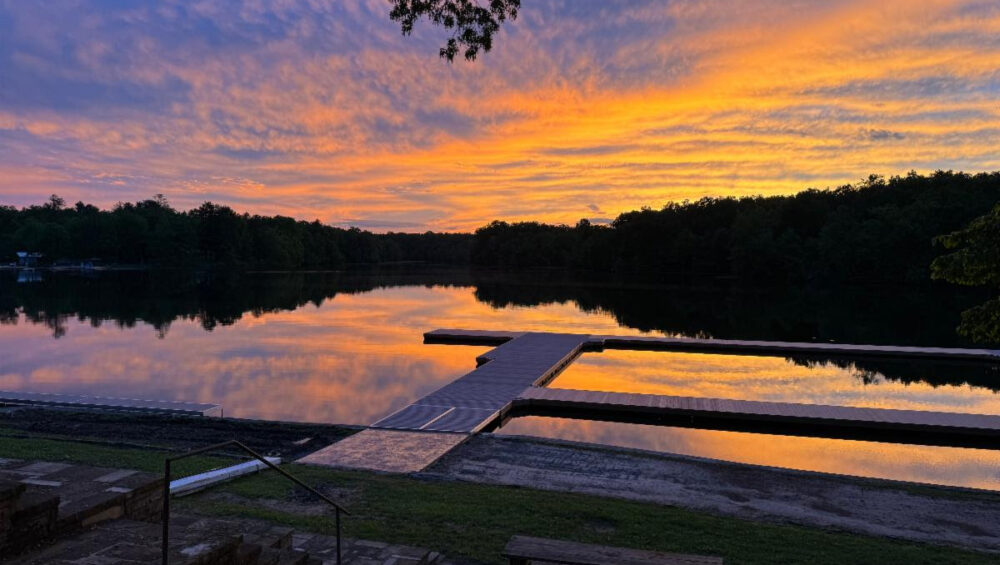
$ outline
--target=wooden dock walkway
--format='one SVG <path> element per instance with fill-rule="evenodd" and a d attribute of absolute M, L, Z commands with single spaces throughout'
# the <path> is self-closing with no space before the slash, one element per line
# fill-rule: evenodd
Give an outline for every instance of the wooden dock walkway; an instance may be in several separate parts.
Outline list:
<path fill-rule="evenodd" d="M 474 433 L 491 423 L 527 388 L 540 385 L 549 380 L 577 356 L 586 341 L 586 336 L 567 334 L 541 333 L 524 333 L 477 358 L 480 366 L 473 371 L 375 423 L 370 427 L 392 429 Z"/>
<path fill-rule="evenodd" d="M 161 413 L 201 416 L 222 416 L 222 406 L 212 404 L 177 401 L 133 399 L 129 398 L 104 397 L 63 394 L 5 391 L 0 391 L 0 405 L 15 405 L 40 406 L 119 411 Z"/>
<path fill-rule="evenodd" d="M 1000 362 L 1000 350 L 733 340 L 465 330 L 437 330 L 424 334 L 427 343 L 498 345 L 477 359 L 479 368 L 373 424 L 371 428 L 475 433 L 492 424 L 514 407 L 536 411 L 547 409 L 584 414 L 619 415 L 624 419 L 640 414 L 699 416 L 698 422 L 766 422 L 773 427 L 810 429 L 832 426 L 875 431 L 888 429 L 958 437 L 1000 432 L 1000 417 L 994 416 L 732 400 L 550 389 L 540 388 L 583 352 L 607 349 L 629 349 L 712 352 L 745 355 L 810 355 L 886 357 L 965 361 Z"/>
<path fill-rule="evenodd" d="M 849 438 L 935 445 L 973 446 L 1000 449 L 1000 416 L 735 400 L 552 389 L 542 387 L 583 352 L 620 349 L 705 352 L 744 355 L 905 358 L 1000 363 L 1000 350 L 914 347 L 813 343 L 495 331 L 435 330 L 425 334 L 425 343 L 497 346 L 477 359 L 479 366 L 471 372 L 378 421 L 352 441 L 335 444 L 310 456 L 304 462 L 392 471 L 411 470 L 410 458 L 424 468 L 470 435 L 521 414 L 533 414 L 631 422 L 639 421 L 669 425 L 795 435 Z M 365 453 L 381 453 L 377 458 L 366 458 Z"/>
<path fill-rule="evenodd" d="M 600 351 L 604 349 L 637 350 L 654 350 L 680 352 L 691 351 L 695 352 L 749 355 L 815 355 L 835 357 L 869 357 L 949 360 L 955 361 L 974 360 L 1000 363 L 1000 350 L 992 349 L 927 347 L 800 342 L 713 339 L 645 336 L 584 335 L 562 334 L 574 335 L 583 341 L 583 349 L 589 351 Z M 465 345 L 500 345 L 526 334 L 522 332 L 440 329 L 425 333 L 425 343 Z"/>

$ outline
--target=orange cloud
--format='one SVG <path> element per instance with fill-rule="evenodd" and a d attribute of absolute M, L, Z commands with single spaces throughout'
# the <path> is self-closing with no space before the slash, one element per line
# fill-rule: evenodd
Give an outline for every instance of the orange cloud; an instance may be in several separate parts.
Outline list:
<path fill-rule="evenodd" d="M 252 11 L 231 19 L 221 0 L 198 5 L 197 14 L 216 26 L 214 45 L 182 31 L 187 14 L 176 6 L 91 17 L 72 35 L 73 65 L 59 58 L 55 46 L 11 38 L 15 77 L 30 85 L 40 75 L 86 94 L 95 87 L 110 93 L 81 108 L 66 101 L 0 106 L 0 145 L 27 158 L 0 163 L 4 169 L 18 167 L 20 177 L 37 169 L 67 180 L 24 191 L 0 180 L 0 192 L 23 204 L 30 194 L 81 194 L 104 203 L 162 192 L 183 207 L 210 199 L 258 212 L 417 229 L 468 230 L 493 219 L 573 222 L 599 208 L 606 217 L 643 206 L 699 197 L 783 193 L 850 182 L 874 173 L 895 174 L 944 168 L 975 170 L 1000 168 L 997 96 L 1000 52 L 992 39 L 1000 28 L 1000 9 L 955 0 L 920 3 L 846 1 L 822 3 L 753 2 L 579 3 L 572 7 L 530 6 L 500 37 L 496 49 L 476 64 L 444 65 L 428 50 L 433 29 L 405 41 L 387 19 L 381 2 Z M 118 60 L 108 38 L 135 47 L 128 59 Z M 30 8 L 20 8 L 24 29 L 43 25 Z M 117 183 L 100 175 L 115 170 Z"/>

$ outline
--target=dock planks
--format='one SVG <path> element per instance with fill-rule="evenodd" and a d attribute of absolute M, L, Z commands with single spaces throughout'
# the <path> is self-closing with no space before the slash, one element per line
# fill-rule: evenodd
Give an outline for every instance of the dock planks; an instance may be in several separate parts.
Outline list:
<path fill-rule="evenodd" d="M 580 353 L 587 336 L 572 334 L 538 333 L 515 333 L 501 340 L 486 336 L 500 345 L 479 358 L 480 366 L 471 372 L 373 424 L 372 428 L 407 430 L 421 430 L 462 433 L 475 433 L 496 420 L 502 410 L 509 408 L 512 400 L 528 387 L 545 384 Z M 484 343 L 477 335 L 467 335 L 463 338 L 478 344 Z"/>
<path fill-rule="evenodd" d="M 604 349 L 682 351 L 707 352 L 752 355 L 816 355 L 862 357 L 894 357 L 947 360 L 975 360 L 1000 362 L 1000 350 L 977 348 L 952 348 L 828 343 L 714 339 L 646 336 L 578 335 L 584 341 L 585 350 L 598 351 Z M 505 343 L 525 334 L 521 332 L 480 330 L 440 329 L 425 333 L 425 343 L 465 345 L 489 345 Z"/>

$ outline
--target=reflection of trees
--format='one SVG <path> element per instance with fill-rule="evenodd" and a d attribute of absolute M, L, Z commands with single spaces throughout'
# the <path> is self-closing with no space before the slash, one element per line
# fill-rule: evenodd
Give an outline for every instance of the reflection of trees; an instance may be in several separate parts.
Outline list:
<path fill-rule="evenodd" d="M 718 284 L 674 285 L 645 285 L 604 280 L 581 281 L 579 277 L 560 275 L 555 272 L 541 276 L 521 277 L 509 275 L 474 274 L 476 298 L 495 307 L 572 302 L 585 311 L 610 313 L 622 326 L 691 337 L 882 344 L 952 346 L 971 345 L 953 332 L 961 310 L 980 299 L 980 292 L 961 292 L 931 285 L 900 287 L 845 287 L 823 290 L 782 287 L 753 290 Z"/>
<path fill-rule="evenodd" d="M 833 366 L 847 371 L 865 385 L 876 385 L 888 379 L 908 384 L 915 383 L 925 383 L 935 387 L 965 385 L 986 388 L 996 392 L 1000 390 L 1000 366 L 992 364 L 969 362 L 944 362 L 932 360 L 915 361 L 898 359 L 838 359 L 807 357 L 791 357 L 787 359 L 797 365 L 811 368 Z"/>
<path fill-rule="evenodd" d="M 0 324 L 16 324 L 21 319 L 50 328 L 56 338 L 64 334 L 70 316 L 97 327 L 108 321 L 124 329 L 147 323 L 163 338 L 174 320 L 194 320 L 207 331 L 239 321 L 244 316 L 295 310 L 308 304 L 319 306 L 341 294 L 368 292 L 380 288 L 406 286 L 474 286 L 476 299 L 497 308 L 571 302 L 584 311 L 608 313 L 625 327 L 691 337 L 945 346 L 968 346 L 952 330 L 962 309 L 982 299 L 977 292 L 964 294 L 929 286 L 901 291 L 897 288 L 820 291 L 788 289 L 754 292 L 718 285 L 676 286 L 625 284 L 606 279 L 587 279 L 559 271 L 522 275 L 450 269 L 422 269 L 384 269 L 348 272 L 225 273 L 212 275 L 175 272 L 107 272 L 93 278 L 54 272 L 39 283 L 18 286 L 8 272 L 0 278 Z M 790 360 L 799 364 L 832 363 L 851 371 L 863 382 L 874 385 L 883 378 L 936 385 L 967 383 L 1000 391 L 1000 374 L 996 367 L 873 359 L 852 360 L 799 357 Z"/>
<path fill-rule="evenodd" d="M 174 320 L 194 320 L 208 331 L 220 326 L 232 325 L 246 315 L 260 316 L 276 312 L 294 310 L 307 304 L 320 305 L 341 293 L 367 292 L 377 288 L 390 286 L 468 284 L 468 279 L 460 272 L 437 272 L 428 270 L 422 273 L 399 273 L 372 271 L 361 273 L 305 273 L 301 272 L 246 274 L 227 273 L 211 275 L 176 272 L 107 272 L 96 278 L 53 273 L 43 281 L 30 285 L 17 285 L 10 276 L 0 279 L 0 324 L 17 324 L 22 315 L 26 321 L 52 328 L 54 338 L 64 336 L 66 322 L 71 315 L 96 327 L 109 320 L 120 328 L 134 328 L 139 322 L 152 326 L 160 337 L 164 337 Z"/>
<path fill-rule="evenodd" d="M 610 313 L 622 326 L 690 337 L 910 345 L 971 346 L 953 331 L 961 310 L 981 299 L 980 293 L 959 293 L 929 285 L 902 290 L 898 288 L 852 288 L 837 290 L 772 289 L 755 292 L 718 285 L 678 286 L 620 284 L 605 280 L 585 282 L 562 280 L 553 273 L 545 283 L 514 276 L 476 276 L 476 298 L 495 307 L 535 305 L 572 302 L 585 311 Z M 792 358 L 793 362 L 804 365 L 832 363 L 851 372 L 865 384 L 876 384 L 886 378 L 903 382 L 925 382 L 934 386 L 968 384 L 1000 391 L 1000 368 L 993 365 L 871 359 Z"/>

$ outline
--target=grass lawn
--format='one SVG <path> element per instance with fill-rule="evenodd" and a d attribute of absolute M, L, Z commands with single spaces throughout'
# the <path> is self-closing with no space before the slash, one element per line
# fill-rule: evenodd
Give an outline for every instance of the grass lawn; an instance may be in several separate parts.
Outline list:
<path fill-rule="evenodd" d="M 5 458 L 77 463 L 104 467 L 125 468 L 163 474 L 165 451 L 130 449 L 92 443 L 41 438 L 10 436 L 0 433 L 0 457 Z M 234 464 L 234 460 L 226 457 L 196 456 L 191 458 L 178 461 L 172 464 L 172 475 L 177 478 L 228 465 Z"/>
<path fill-rule="evenodd" d="M 285 468 L 306 482 L 343 500 L 353 515 L 342 521 L 346 536 L 426 547 L 450 556 L 500 563 L 500 551 L 511 535 L 520 534 L 647 549 L 723 556 L 728 563 L 806 563 L 810 565 L 854 563 L 997 563 L 996 556 L 948 548 L 803 527 L 761 523 L 664 506 L 584 495 L 549 492 L 523 488 L 423 480 L 402 476 L 343 471 L 291 464 Z M 176 510 L 264 519 L 306 530 L 332 533 L 333 515 L 310 515 L 294 512 L 297 505 L 311 503 L 308 495 L 272 472 L 264 472 L 194 496 L 177 499 Z M 161 470 L 164 452 L 0 434 L 0 457 L 63 461 L 155 471 Z M 187 462 L 181 471 L 187 473 L 231 463 L 231 458 L 203 457 Z M 281 502 L 265 504 L 264 498 Z"/>

